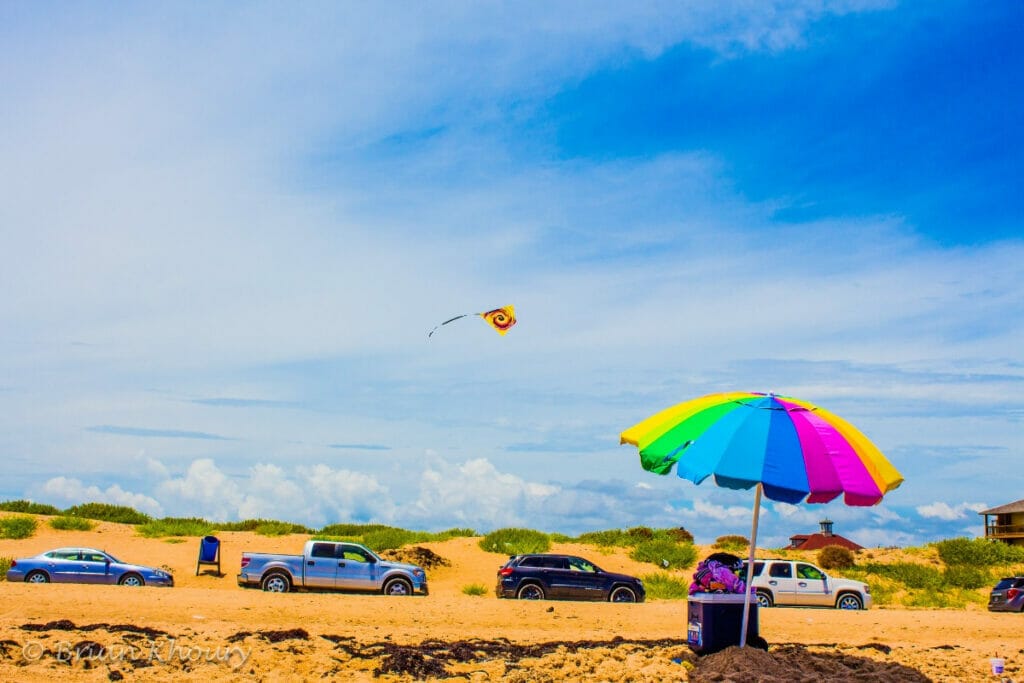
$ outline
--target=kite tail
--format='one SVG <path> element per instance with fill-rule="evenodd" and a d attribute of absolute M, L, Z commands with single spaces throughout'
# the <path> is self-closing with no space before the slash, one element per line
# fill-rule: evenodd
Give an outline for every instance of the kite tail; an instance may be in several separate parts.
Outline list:
<path fill-rule="evenodd" d="M 428 338 L 430 338 L 434 332 L 442 326 L 450 323 L 456 320 L 473 315 L 478 315 L 476 314 L 463 314 L 454 317 L 441 323 L 433 328 L 428 334 Z"/>

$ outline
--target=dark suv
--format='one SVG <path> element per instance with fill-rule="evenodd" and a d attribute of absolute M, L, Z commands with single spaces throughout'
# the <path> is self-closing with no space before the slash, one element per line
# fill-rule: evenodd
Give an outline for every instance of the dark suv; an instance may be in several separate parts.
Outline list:
<path fill-rule="evenodd" d="M 1002 578 L 992 590 L 988 605 L 988 610 L 997 611 L 1024 612 L 1024 576 Z"/>
<path fill-rule="evenodd" d="M 544 599 L 595 600 L 618 602 L 642 602 L 645 598 L 645 591 L 642 581 L 629 575 L 606 572 L 587 560 L 576 556 L 552 554 L 528 554 L 511 556 L 506 564 L 498 570 L 496 593 L 499 598 L 509 598 L 539 600 Z"/>

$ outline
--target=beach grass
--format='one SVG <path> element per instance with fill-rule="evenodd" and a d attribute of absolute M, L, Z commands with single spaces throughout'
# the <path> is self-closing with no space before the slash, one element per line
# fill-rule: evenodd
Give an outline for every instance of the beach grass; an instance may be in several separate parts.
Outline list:
<path fill-rule="evenodd" d="M 33 517 L 19 516 L 0 519 L 0 538 L 7 539 L 23 539 L 31 537 L 35 533 L 37 526 L 37 520 Z"/>
<path fill-rule="evenodd" d="M 746 537 L 738 535 L 726 535 L 717 538 L 713 546 L 715 549 L 728 552 L 740 552 L 749 549 L 749 542 Z"/>
<path fill-rule="evenodd" d="M 471 596 L 481 596 L 485 595 L 489 592 L 486 586 L 476 583 L 463 586 L 461 590 L 463 594 Z"/>
<path fill-rule="evenodd" d="M 549 536 L 545 533 L 530 529 L 518 528 L 502 528 L 485 535 L 479 542 L 479 547 L 486 551 L 510 556 L 531 553 L 544 553 L 550 550 L 551 541 Z"/>
<path fill-rule="evenodd" d="M 0 581 L 6 581 L 6 574 L 15 559 L 8 557 L 0 557 Z"/>
<path fill-rule="evenodd" d="M 56 530 L 85 531 L 91 531 L 95 526 L 94 522 L 84 518 L 66 515 L 60 515 L 49 520 L 49 525 Z"/>
<path fill-rule="evenodd" d="M 939 541 L 931 544 L 936 550 L 940 559 L 947 565 L 961 565 L 990 566 L 1017 563 L 1024 563 L 1024 547 L 1009 545 L 1001 542 L 980 538 L 971 539 L 965 538 L 956 538 Z"/>
<path fill-rule="evenodd" d="M 28 514 L 47 515 L 56 515 L 60 514 L 60 510 L 52 505 L 40 504 L 25 500 L 0 501 L 0 510 L 4 511 Z"/>
<path fill-rule="evenodd" d="M 638 544 L 630 554 L 630 558 L 636 561 L 649 563 L 667 569 L 683 569 L 693 566 L 697 559 L 697 550 L 693 545 L 686 543 L 679 543 L 665 539 L 655 539 Z"/>
<path fill-rule="evenodd" d="M 63 511 L 64 515 L 109 522 L 138 525 L 152 521 L 150 516 L 126 506 L 115 505 L 104 503 L 92 502 L 70 507 Z"/>
<path fill-rule="evenodd" d="M 689 584 L 684 580 L 664 572 L 659 572 L 641 576 L 648 599 L 675 600 L 688 598 Z"/>
<path fill-rule="evenodd" d="M 149 538 L 155 538 L 175 536 L 196 537 L 201 537 L 213 534 L 215 527 L 211 522 L 200 518 L 178 518 L 167 517 L 158 520 L 154 520 L 138 525 L 137 534 Z"/>

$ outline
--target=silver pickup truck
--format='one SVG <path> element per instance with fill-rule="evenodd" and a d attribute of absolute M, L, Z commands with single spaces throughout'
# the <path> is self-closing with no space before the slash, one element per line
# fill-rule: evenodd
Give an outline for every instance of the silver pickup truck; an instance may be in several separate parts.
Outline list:
<path fill-rule="evenodd" d="M 237 577 L 238 585 L 244 587 L 258 587 L 271 592 L 288 592 L 294 589 L 373 591 L 398 596 L 428 593 L 425 570 L 418 566 L 384 560 L 364 546 L 355 543 L 312 540 L 305 544 L 303 555 L 288 555 L 244 552 L 241 557 L 241 570 Z"/>

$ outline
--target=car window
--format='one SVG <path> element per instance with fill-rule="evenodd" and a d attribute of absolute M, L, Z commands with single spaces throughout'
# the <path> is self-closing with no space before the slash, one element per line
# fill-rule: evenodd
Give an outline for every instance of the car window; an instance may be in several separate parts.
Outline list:
<path fill-rule="evenodd" d="M 569 567 L 571 570 L 591 573 L 595 573 L 598 571 L 596 566 L 589 562 L 581 558 L 572 557 L 568 559 Z"/>
<path fill-rule="evenodd" d="M 72 550 L 63 549 L 65 550 L 57 550 L 46 553 L 45 556 L 52 559 L 69 560 L 77 561 L 79 558 L 79 553 L 78 549 Z"/>
<path fill-rule="evenodd" d="M 770 564 L 769 575 L 778 578 L 792 578 L 792 568 L 790 563 L 786 562 L 778 562 Z"/>
<path fill-rule="evenodd" d="M 527 557 L 522 559 L 522 560 L 519 564 L 520 567 L 538 567 L 542 566 L 542 558 L 536 557 Z"/>
<path fill-rule="evenodd" d="M 357 546 L 345 545 L 342 548 L 342 557 L 347 560 L 362 562 L 369 562 L 370 558 L 366 551 Z"/>
<path fill-rule="evenodd" d="M 83 551 L 81 555 L 81 560 L 88 562 L 99 562 L 104 563 L 107 561 L 107 557 L 101 553 L 95 552 Z"/>
<path fill-rule="evenodd" d="M 314 543 L 311 553 L 311 557 L 330 558 L 335 558 L 336 546 L 332 543 Z"/>
<path fill-rule="evenodd" d="M 823 573 L 817 568 L 811 565 L 799 563 L 801 564 L 797 564 L 797 575 L 802 578 L 813 580 L 822 580 L 824 577 Z"/>
<path fill-rule="evenodd" d="M 547 558 L 545 565 L 546 567 L 554 569 L 560 569 L 565 570 L 569 569 L 569 565 L 566 558 L 559 558 Z"/>

